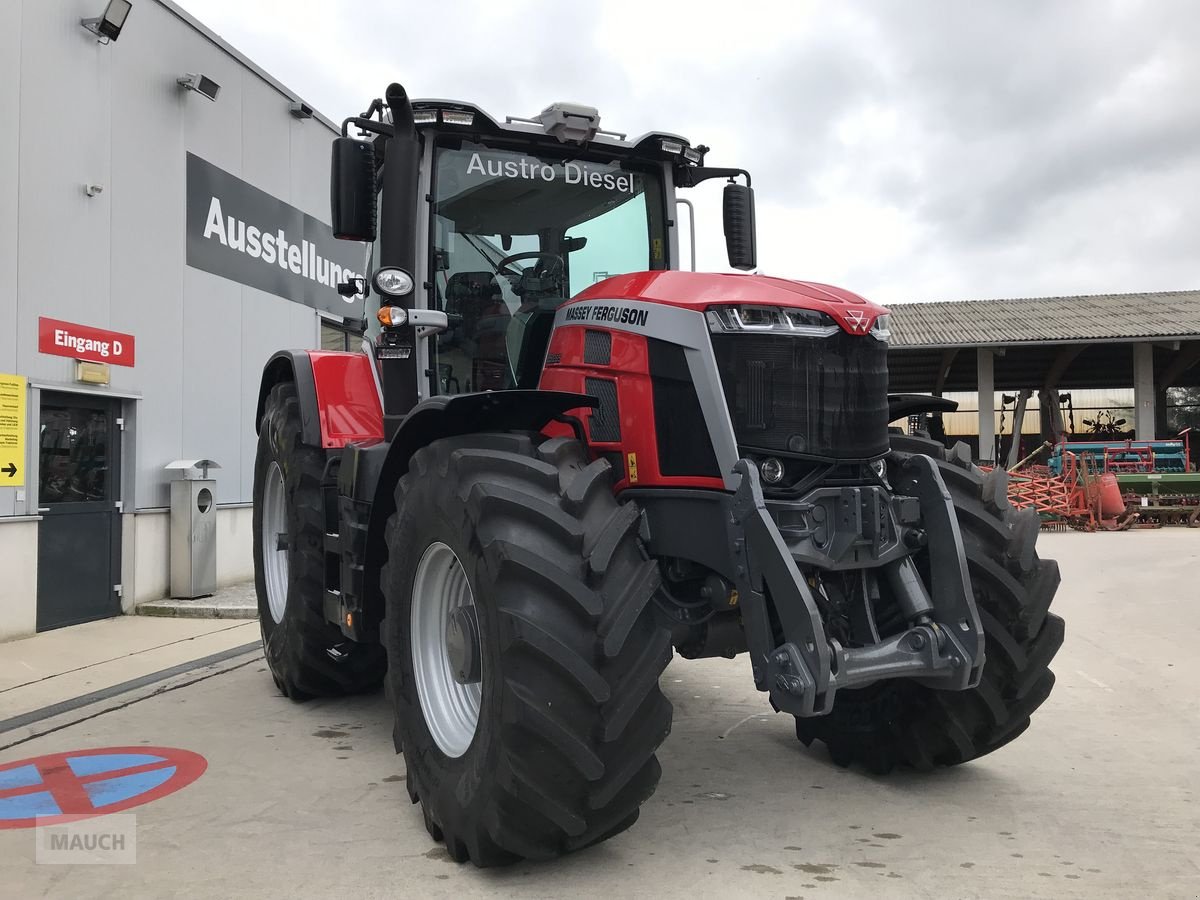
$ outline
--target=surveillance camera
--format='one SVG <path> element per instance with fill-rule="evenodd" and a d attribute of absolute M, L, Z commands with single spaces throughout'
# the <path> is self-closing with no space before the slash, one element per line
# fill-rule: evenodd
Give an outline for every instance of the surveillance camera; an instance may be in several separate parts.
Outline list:
<path fill-rule="evenodd" d="M 313 117 L 314 113 L 313 109 L 309 106 L 301 101 L 294 101 L 289 106 L 289 112 L 294 118 L 301 119 L 309 119 Z"/>
<path fill-rule="evenodd" d="M 189 91 L 193 91 L 212 101 L 216 100 L 221 86 L 210 78 L 202 74 L 189 74 L 177 79 L 177 84 L 182 88 Z"/>

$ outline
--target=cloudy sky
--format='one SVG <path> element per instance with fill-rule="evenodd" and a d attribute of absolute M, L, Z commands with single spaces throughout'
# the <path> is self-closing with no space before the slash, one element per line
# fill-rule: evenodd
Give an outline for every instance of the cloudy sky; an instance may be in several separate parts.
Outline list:
<path fill-rule="evenodd" d="M 333 120 L 359 111 L 393 79 L 417 96 L 471 100 L 494 115 L 534 115 L 554 99 L 598 106 L 605 127 L 627 132 L 672 131 L 713 147 L 708 163 L 751 169 L 757 196 L 760 270 L 773 274 L 836 283 L 883 302 L 1200 288 L 1200 95 L 1200 4 L 1182 0 L 916 0 L 696 2 L 489 0 L 181 0 L 183 6 Z M 724 269 L 717 181 L 689 192 L 698 203 L 699 268 Z"/>

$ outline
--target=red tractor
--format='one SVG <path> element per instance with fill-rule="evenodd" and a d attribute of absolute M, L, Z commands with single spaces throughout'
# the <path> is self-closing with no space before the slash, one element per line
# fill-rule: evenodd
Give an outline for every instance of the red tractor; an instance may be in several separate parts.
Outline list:
<path fill-rule="evenodd" d="M 1009 508 L 1004 471 L 980 474 L 964 449 L 889 431 L 889 421 L 945 406 L 945 400 L 887 394 L 888 313 L 844 289 L 761 276 L 680 272 L 676 189 L 725 178 L 724 227 L 732 267 L 755 267 L 753 196 L 746 171 L 704 166 L 707 149 L 666 133 L 634 139 L 601 130 L 595 108 L 556 103 L 534 119 L 496 120 L 471 104 L 411 100 L 395 83 L 333 141 L 332 219 L 337 236 L 370 244 L 369 279 L 342 285 L 345 298 L 377 297 L 361 353 L 279 352 L 267 363 L 258 402 L 254 534 L 257 589 L 265 653 L 275 684 L 294 700 L 387 688 L 412 801 L 421 804 L 427 830 L 455 859 L 483 866 L 560 855 L 628 829 L 661 776 L 655 752 L 670 730 L 672 709 L 658 682 L 674 651 L 687 658 L 749 654 L 754 681 L 776 710 L 794 716 L 801 743 L 823 742 L 836 762 L 876 772 L 957 764 L 993 751 L 1019 735 L 1054 684 L 1048 665 L 1063 640 L 1063 621 L 1047 611 L 1059 581 L 1057 565 L 1035 555 L 1038 516 Z"/>

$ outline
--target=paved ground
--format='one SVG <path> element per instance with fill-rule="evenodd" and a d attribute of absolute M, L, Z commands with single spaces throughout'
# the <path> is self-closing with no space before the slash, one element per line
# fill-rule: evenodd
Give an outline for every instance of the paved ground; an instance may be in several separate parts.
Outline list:
<path fill-rule="evenodd" d="M 277 696 L 257 654 L 247 655 L 135 692 L 124 707 L 72 724 L 70 715 L 45 723 L 58 729 L 11 746 L 13 734 L 0 734 L 0 763 L 77 748 L 147 744 L 191 749 L 208 757 L 209 771 L 194 784 L 138 810 L 138 861 L 135 866 L 59 867 L 33 865 L 33 832 L 0 829 L 0 881 L 6 896 L 394 896 L 449 897 L 504 895 L 547 897 L 707 896 L 822 897 L 1194 897 L 1200 894 L 1200 764 L 1199 660 L 1194 648 L 1200 631 L 1200 531 L 1175 530 L 1107 535 L 1048 535 L 1042 551 L 1061 560 L 1066 578 L 1055 609 L 1068 618 L 1068 639 L 1057 660 L 1058 686 L 1026 735 L 991 758 L 928 777 L 909 775 L 880 779 L 834 768 L 821 753 L 806 753 L 794 741 L 788 719 L 772 715 L 752 689 L 745 660 L 672 663 L 664 682 L 676 708 L 675 728 L 661 755 L 665 778 L 634 829 L 603 845 L 555 863 L 486 871 L 455 865 L 427 836 L 405 794 L 403 759 L 392 753 L 386 704 L 381 696 L 297 706 Z"/>
<path fill-rule="evenodd" d="M 125 616 L 57 630 L 0 644 L 0 729 L 4 720 L 154 673 L 189 660 L 194 660 L 259 640 L 258 622 L 235 622 L 216 620 L 167 620 Z M 0 734 L 0 746 L 7 743 Z"/>

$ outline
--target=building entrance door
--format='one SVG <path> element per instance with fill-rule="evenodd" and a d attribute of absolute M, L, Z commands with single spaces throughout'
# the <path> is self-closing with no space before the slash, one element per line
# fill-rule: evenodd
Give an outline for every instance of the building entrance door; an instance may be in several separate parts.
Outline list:
<path fill-rule="evenodd" d="M 119 615 L 122 607 L 115 587 L 120 581 L 120 438 L 118 401 L 103 397 L 45 392 L 41 393 L 38 504 L 41 517 L 38 542 L 37 631 L 41 631 Z"/>

